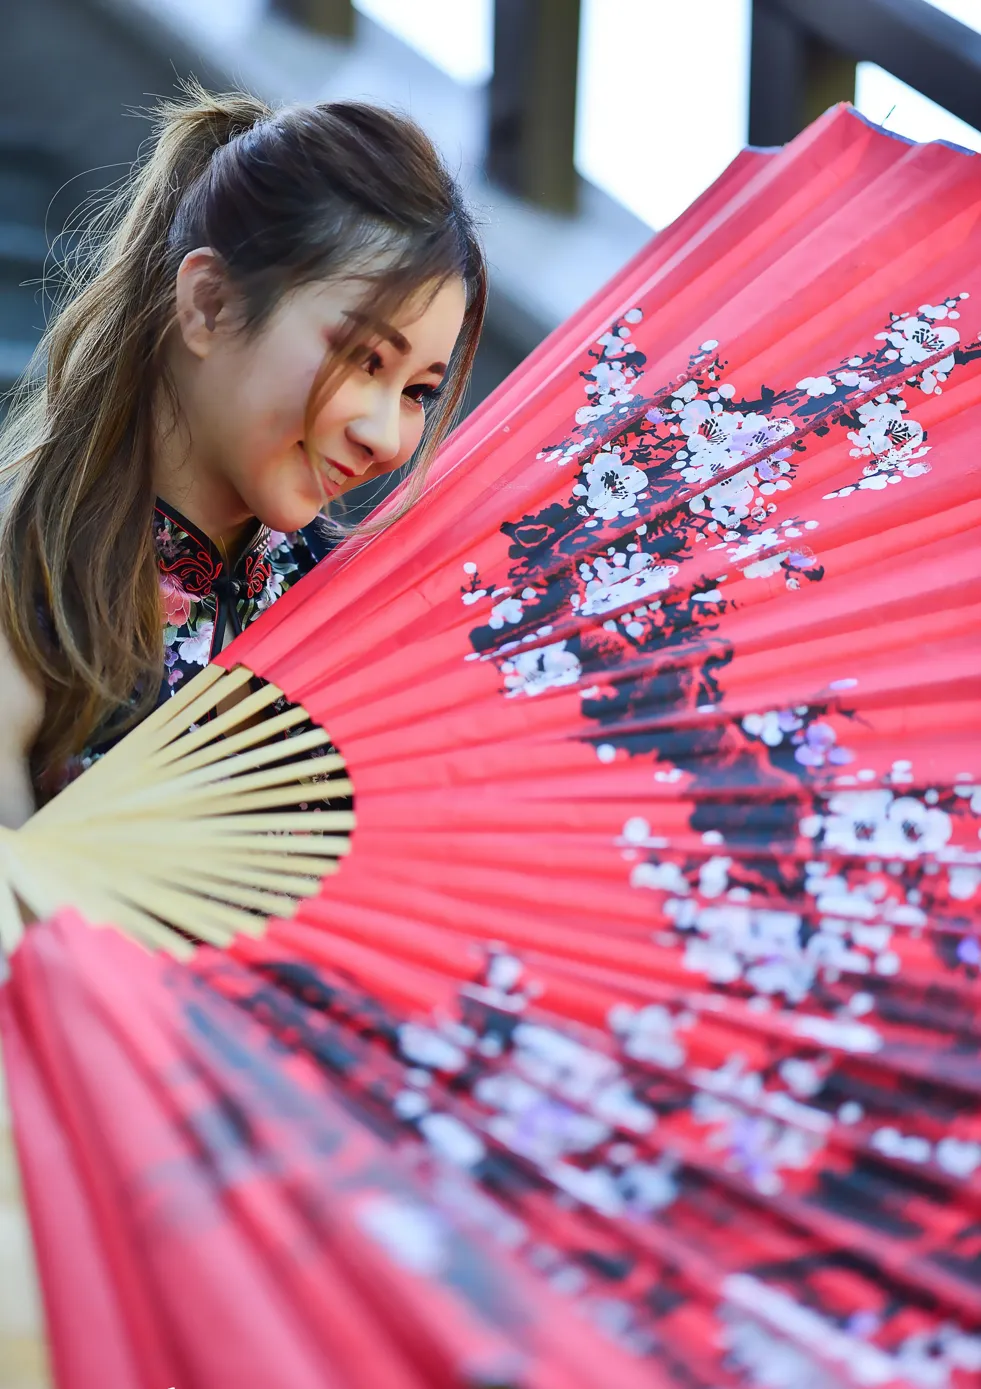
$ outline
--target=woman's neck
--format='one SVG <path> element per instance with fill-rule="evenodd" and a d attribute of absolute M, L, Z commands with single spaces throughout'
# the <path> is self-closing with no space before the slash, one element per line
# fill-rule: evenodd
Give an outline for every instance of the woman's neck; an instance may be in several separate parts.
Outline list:
<path fill-rule="evenodd" d="M 172 410 L 157 409 L 154 420 L 152 477 L 156 496 L 176 508 L 215 543 L 229 561 L 233 562 L 244 534 L 255 520 L 230 483 L 213 468 L 194 446 L 187 429 L 172 419 Z"/>

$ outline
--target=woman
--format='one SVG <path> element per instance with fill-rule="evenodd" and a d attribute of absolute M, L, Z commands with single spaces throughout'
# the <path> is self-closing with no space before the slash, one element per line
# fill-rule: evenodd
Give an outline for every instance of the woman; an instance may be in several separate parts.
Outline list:
<path fill-rule="evenodd" d="M 424 133 L 408 120 L 366 105 L 339 103 L 271 110 L 249 95 L 213 97 L 197 87 L 159 110 L 159 134 L 150 156 L 93 227 L 98 249 L 83 284 L 45 333 L 46 379 L 16 402 L 0 450 L 6 485 L 0 536 L 0 822 L 17 826 L 70 775 L 168 695 L 314 563 L 325 546 L 315 521 L 331 502 L 362 482 L 431 455 L 459 404 L 479 336 L 486 294 L 483 255 L 456 186 Z"/>
<path fill-rule="evenodd" d="M 415 459 L 422 468 L 453 419 L 475 354 L 486 294 L 483 256 L 457 188 L 425 135 L 408 120 L 364 105 L 341 103 L 272 110 L 248 95 L 214 97 L 197 87 L 160 110 L 158 138 L 149 157 L 92 227 L 97 249 L 84 281 L 44 335 L 45 378 L 15 401 L 0 446 L 5 485 L 0 540 L 0 823 L 15 826 L 111 740 L 174 690 L 314 563 L 325 547 L 317 516 L 352 487 Z M 28 1309 L 8 1325 L 0 1318 L 0 1364 L 45 1380 Z M 29 1296 L 30 1275 L 16 1203 L 0 1246 L 0 1282 Z M 0 1085 L 0 1187 L 15 1185 Z"/>

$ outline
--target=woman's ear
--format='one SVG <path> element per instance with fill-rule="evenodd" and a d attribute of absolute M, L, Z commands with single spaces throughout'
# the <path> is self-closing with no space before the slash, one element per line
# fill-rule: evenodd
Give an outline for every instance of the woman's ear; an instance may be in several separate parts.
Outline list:
<path fill-rule="evenodd" d="M 176 317 L 183 341 L 190 352 L 201 359 L 212 351 L 218 336 L 218 329 L 226 327 L 230 317 L 231 291 L 219 259 L 214 251 L 206 247 L 189 252 L 182 261 L 176 276 Z"/>

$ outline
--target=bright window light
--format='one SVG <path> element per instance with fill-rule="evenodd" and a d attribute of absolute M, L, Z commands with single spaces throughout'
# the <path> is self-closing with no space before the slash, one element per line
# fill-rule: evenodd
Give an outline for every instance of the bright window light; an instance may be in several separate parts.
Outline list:
<path fill-rule="evenodd" d="M 889 130 L 921 143 L 943 140 L 974 150 L 981 150 L 981 132 L 874 64 L 864 62 L 857 65 L 855 106 L 866 117 Z M 954 0 L 945 0 L 945 4 L 952 4 Z"/>
<path fill-rule="evenodd" d="M 204 6 L 200 0 L 157 0 L 159 7 L 165 10 L 211 40 L 220 42 L 237 40 L 251 30 L 266 8 L 267 0 L 211 0 Z"/>
<path fill-rule="evenodd" d="M 476 85 L 486 82 L 493 71 L 493 0 L 354 0 L 355 8 L 393 33 L 460 83 Z"/>
<path fill-rule="evenodd" d="M 747 141 L 751 0 L 587 0 L 583 0 L 575 161 L 581 173 L 657 229 L 671 222 L 722 172 Z"/>

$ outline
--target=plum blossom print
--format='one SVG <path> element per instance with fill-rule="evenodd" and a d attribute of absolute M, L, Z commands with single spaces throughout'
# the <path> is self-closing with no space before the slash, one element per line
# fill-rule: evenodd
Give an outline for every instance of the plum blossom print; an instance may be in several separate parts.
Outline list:
<path fill-rule="evenodd" d="M 639 468 L 623 463 L 617 448 L 606 451 L 602 450 L 582 468 L 585 482 L 573 488 L 573 494 L 584 498 L 584 509 L 603 519 L 611 519 L 618 516 L 631 516 L 639 513 L 634 499 L 647 485 L 646 476 Z"/>
<path fill-rule="evenodd" d="M 704 1165 L 711 1153 L 736 1190 L 783 1202 L 811 1230 L 826 1219 L 853 1221 L 857 1240 L 888 1238 L 898 1260 L 906 1239 L 922 1241 L 924 1268 L 949 1267 L 970 1280 L 981 1246 L 967 1233 L 948 1251 L 944 1234 L 896 1206 L 887 1164 L 912 1164 L 927 1182 L 971 1181 L 981 1170 L 981 1142 L 961 1048 L 977 1048 L 981 1034 L 961 987 L 981 977 L 981 783 L 968 771 L 953 786 L 933 785 L 914 753 L 878 766 L 861 684 L 827 647 L 805 698 L 763 702 L 754 681 L 730 685 L 742 654 L 727 635 L 741 611 L 754 623 L 750 592 L 819 590 L 827 578 L 817 544 L 828 505 L 927 480 L 933 446 L 922 406 L 981 353 L 959 337 L 959 295 L 893 316 L 868 345 L 835 362 L 819 362 L 784 389 L 737 390 L 717 341 L 701 342 L 681 380 L 652 394 L 626 315 L 598 340 L 582 373 L 587 399 L 567 437 L 541 449 L 536 463 L 568 471 L 567 499 L 507 523 L 508 571 L 469 572 L 460 597 L 474 612 L 469 658 L 495 667 L 506 699 L 579 697 L 583 739 L 615 780 L 645 773 L 656 805 L 670 805 L 676 829 L 662 836 L 655 815 L 630 814 L 616 842 L 631 889 L 646 902 L 658 1003 L 610 1008 L 601 1052 L 618 1058 L 635 1103 L 649 1103 L 656 1123 L 614 1146 L 674 1162 L 660 1186 L 659 1229 L 688 1219 L 709 1194 Z M 815 1357 L 782 1340 L 779 1319 L 813 1308 L 815 1335 L 841 1336 L 839 1363 L 866 1352 L 883 1384 L 924 1375 L 925 1351 L 902 1319 L 892 1322 L 874 1278 L 857 1274 L 862 1293 L 813 1249 L 761 1264 L 759 1286 L 773 1317 L 739 1306 L 722 1314 L 738 1384 L 837 1385 L 835 1351 Z M 508 1140 L 555 1161 L 542 1134 L 586 1133 L 544 1098 L 503 1085 L 484 1094 L 508 1095 Z M 592 1173 L 566 1189 L 613 1211 L 619 1170 L 602 1140 L 574 1160 Z M 854 477 L 792 509 L 813 452 L 827 449 Z M 895 1123 L 896 1085 L 928 1026 L 935 1046 L 915 1097 Z M 938 1348 L 945 1333 L 933 1325 L 923 1333 L 936 1362 L 936 1385 L 961 1389 L 963 1368 Z M 949 1329 L 965 1366 L 977 1352 L 965 1325 Z"/>

